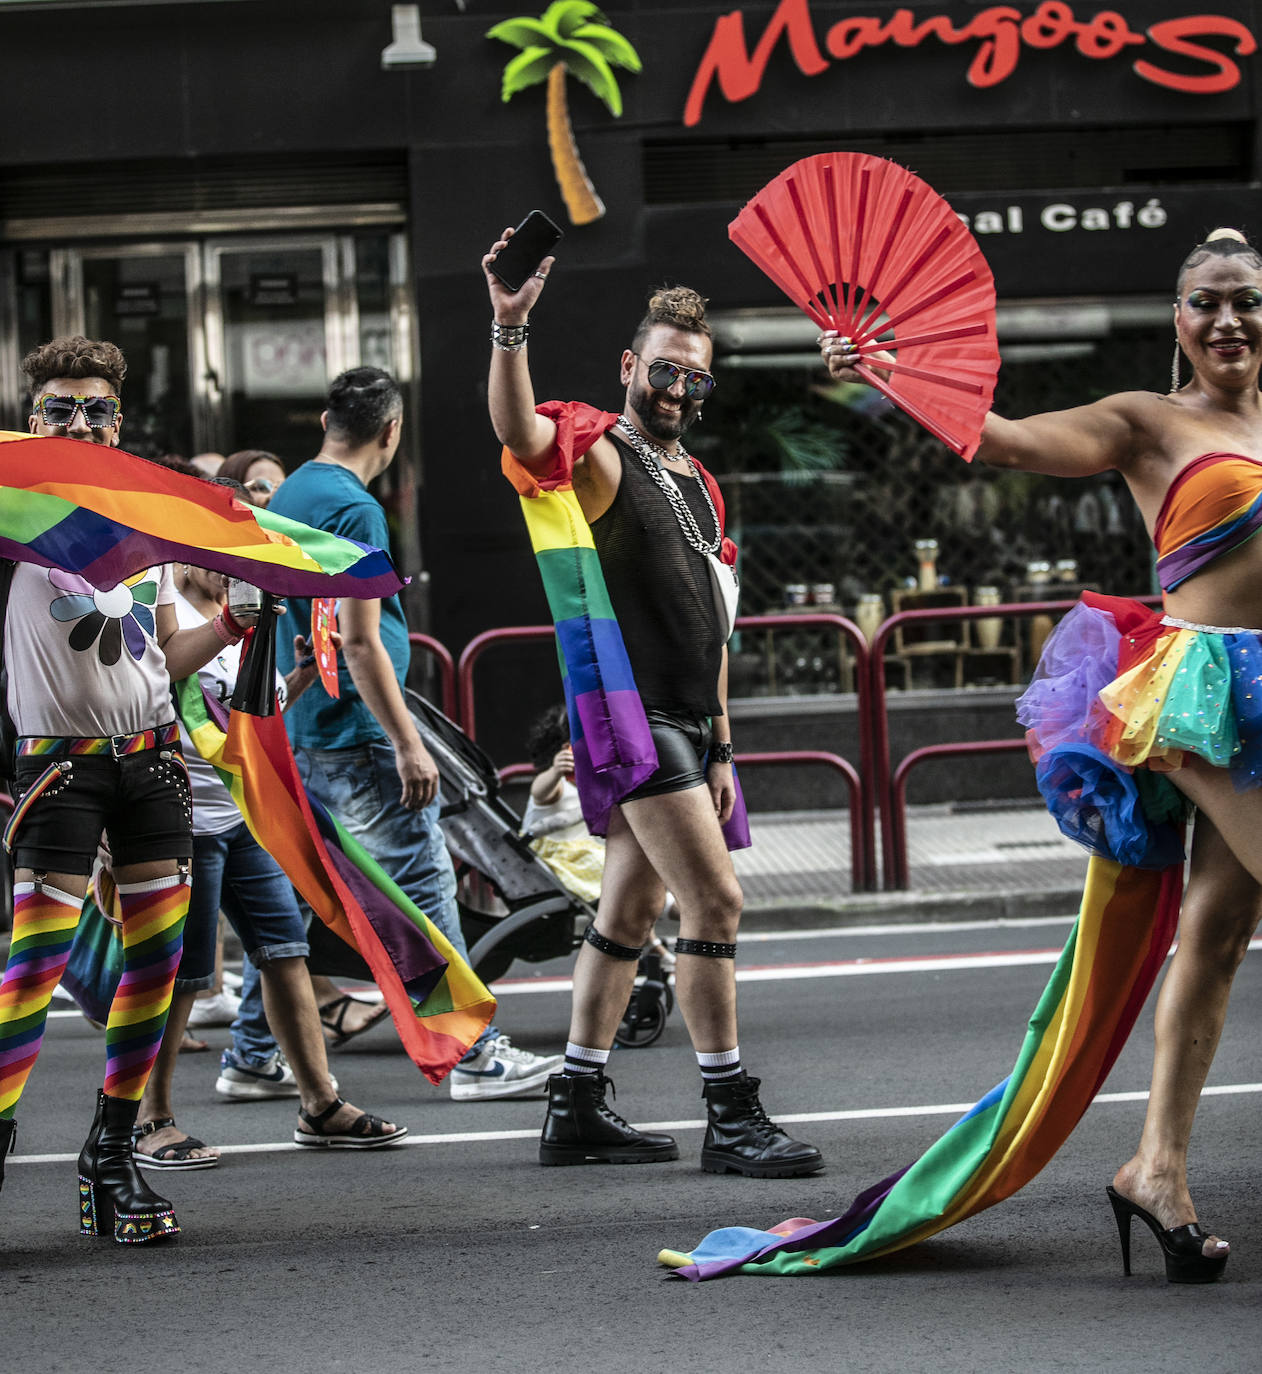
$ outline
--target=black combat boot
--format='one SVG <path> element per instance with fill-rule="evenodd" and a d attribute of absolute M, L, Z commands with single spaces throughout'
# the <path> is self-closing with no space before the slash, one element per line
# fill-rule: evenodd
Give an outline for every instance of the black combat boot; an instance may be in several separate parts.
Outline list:
<path fill-rule="evenodd" d="M 16 1122 L 11 1118 L 0 1118 L 0 1190 L 3 1186 L 5 1160 L 8 1154 L 12 1152 L 15 1147 L 16 1133 Z"/>
<path fill-rule="evenodd" d="M 794 1177 L 812 1173 L 823 1166 L 822 1155 L 813 1146 L 794 1140 L 768 1117 L 759 1100 L 758 1091 L 761 1080 L 749 1077 L 743 1070 L 738 1077 L 703 1083 L 703 1094 L 707 1105 L 708 1123 L 701 1154 L 702 1170 L 714 1173 L 734 1172 L 751 1177 Z"/>
<path fill-rule="evenodd" d="M 81 1233 L 90 1236 L 108 1234 L 112 1227 L 115 1239 L 122 1243 L 142 1243 L 180 1234 L 172 1204 L 154 1193 L 141 1177 L 134 1162 L 132 1134 L 139 1102 L 112 1097 L 99 1090 L 96 1115 L 78 1160 Z"/>
<path fill-rule="evenodd" d="M 563 1165 L 580 1164 L 593 1160 L 615 1163 L 633 1163 L 671 1161 L 679 1158 L 677 1142 L 667 1134 L 640 1132 L 605 1103 L 606 1088 L 614 1086 L 602 1073 L 574 1076 L 554 1075 L 548 1079 L 548 1108 L 540 1143 L 539 1158 L 542 1165 Z"/>

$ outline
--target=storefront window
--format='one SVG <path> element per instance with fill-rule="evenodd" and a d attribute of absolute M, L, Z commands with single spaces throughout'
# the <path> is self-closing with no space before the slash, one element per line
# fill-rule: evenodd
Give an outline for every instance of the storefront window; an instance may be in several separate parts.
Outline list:
<path fill-rule="evenodd" d="M 873 389 L 830 384 L 816 353 L 745 351 L 716 358 L 720 385 L 706 408 L 705 423 L 690 433 L 691 448 L 722 477 L 730 532 L 741 547 L 742 613 L 749 615 L 827 609 L 857 619 L 898 610 L 925 581 L 916 541 L 933 541 L 931 578 L 943 591 L 942 604 L 970 603 L 977 587 L 995 588 L 1001 601 L 1036 599 L 1044 571 L 1073 597 L 1084 584 L 1117 594 L 1141 594 L 1152 590 L 1150 543 L 1121 480 L 1115 473 L 1071 482 L 965 464 Z M 1090 337 L 1073 337 L 1073 323 L 1049 337 L 1036 337 L 1038 313 L 1025 320 L 1016 340 L 1000 341 L 1003 358 L 994 404 L 998 413 L 1017 416 L 1079 404 L 1122 389 L 1165 390 L 1169 372 L 1170 330 L 1153 324 L 1149 309 L 1090 314 Z M 733 654 L 733 695 L 849 690 L 845 659 L 818 636 L 777 631 L 774 650 Z M 892 674 L 894 686 L 957 686 L 969 680 L 959 656 L 945 650 L 937 663 L 930 654 Z M 986 665 L 985 680 L 1011 681 L 1030 666 L 1029 644 L 1019 658 Z M 970 642 L 958 621 L 942 629 L 944 645 Z"/>

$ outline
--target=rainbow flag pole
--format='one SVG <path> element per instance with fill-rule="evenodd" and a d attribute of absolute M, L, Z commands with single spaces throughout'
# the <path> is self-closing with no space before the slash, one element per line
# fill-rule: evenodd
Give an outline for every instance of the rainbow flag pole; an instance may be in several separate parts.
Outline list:
<path fill-rule="evenodd" d="M 321 921 L 363 957 L 385 997 L 402 1042 L 412 1060 L 432 1082 L 439 1083 L 492 1021 L 496 1000 L 442 934 L 328 812 L 304 790 L 280 715 L 259 716 L 234 710 L 225 723 L 220 706 L 205 695 L 196 676 L 176 685 L 179 712 L 199 753 L 215 766 L 257 841 L 272 854 Z"/>

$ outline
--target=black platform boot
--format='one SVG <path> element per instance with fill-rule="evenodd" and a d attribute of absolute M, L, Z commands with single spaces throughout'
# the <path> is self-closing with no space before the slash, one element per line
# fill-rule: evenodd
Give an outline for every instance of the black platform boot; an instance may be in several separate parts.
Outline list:
<path fill-rule="evenodd" d="M 11 1118 L 0 1118 L 0 1190 L 3 1186 L 5 1161 L 8 1154 L 14 1150 L 16 1138 L 16 1122 Z"/>
<path fill-rule="evenodd" d="M 544 1165 L 573 1165 L 593 1160 L 617 1163 L 663 1162 L 679 1159 L 678 1145 L 671 1136 L 661 1133 L 648 1133 L 637 1130 L 605 1103 L 606 1088 L 613 1085 L 601 1072 L 571 1077 L 556 1074 L 548 1079 L 548 1107 L 539 1150 L 540 1163 Z"/>
<path fill-rule="evenodd" d="M 758 1096 L 760 1081 L 743 1072 L 737 1077 L 704 1083 L 703 1091 L 709 1117 L 701 1154 L 702 1170 L 714 1173 L 734 1172 L 751 1177 L 794 1177 L 815 1172 L 824 1164 L 820 1152 L 811 1145 L 794 1140 L 767 1116 Z"/>
<path fill-rule="evenodd" d="M 155 1194 L 141 1177 L 134 1162 L 132 1138 L 139 1102 L 111 1097 L 99 1090 L 96 1115 L 78 1160 L 81 1233 L 92 1237 L 107 1233 L 112 1226 L 115 1240 L 121 1243 L 143 1243 L 177 1235 L 180 1229 L 171 1203 Z"/>

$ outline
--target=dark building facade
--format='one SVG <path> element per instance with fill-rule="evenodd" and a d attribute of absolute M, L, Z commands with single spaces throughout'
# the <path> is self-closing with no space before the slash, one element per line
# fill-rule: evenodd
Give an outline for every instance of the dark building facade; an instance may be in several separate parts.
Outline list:
<path fill-rule="evenodd" d="M 1136 582 L 1143 540 L 1107 484 L 1087 501 L 984 485 L 939 446 L 928 450 L 890 418 L 821 395 L 811 326 L 728 241 L 726 226 L 747 198 L 794 159 L 839 148 L 886 156 L 923 176 L 971 226 L 996 276 L 1005 372 L 996 404 L 1014 410 L 1070 403 L 1120 386 L 1167 387 L 1172 279 L 1185 252 L 1217 223 L 1261 233 L 1257 128 L 1259 5 L 1252 0 L 976 3 L 797 0 L 752 4 L 647 1 L 550 7 L 449 0 L 393 7 L 384 0 L 207 0 L 140 3 L 0 2 L 0 424 L 24 428 L 18 365 L 23 351 L 51 333 L 76 328 L 117 338 L 132 359 L 123 444 L 143 452 L 274 448 L 291 466 L 317 451 L 319 400 L 330 375 L 362 361 L 393 367 L 411 394 L 403 459 L 389 493 L 415 621 L 456 649 L 486 627 L 541 621 L 544 605 L 484 409 L 489 313 L 478 258 L 501 228 L 539 206 L 566 228 L 556 270 L 536 314 L 530 357 L 539 393 L 618 405 L 617 360 L 652 284 L 682 280 L 708 295 L 718 323 L 719 387 L 695 446 L 735 487 L 734 515 L 745 535 L 747 608 L 776 605 L 785 584 L 823 582 L 848 612 L 862 593 L 887 595 L 914 572 L 913 536 L 938 538 L 944 571 L 961 583 L 1020 583 L 1025 561 L 1073 556 L 1083 579 Z M 572 224 L 549 154 L 548 92 L 549 44 L 531 56 L 526 32 L 492 28 L 512 19 L 552 20 L 574 140 L 604 215 Z M 434 60 L 424 66 L 382 64 L 415 9 Z M 764 680 L 749 654 L 750 694 L 784 689 Z M 900 464 L 919 504 L 899 506 Z M 845 688 L 826 668 L 810 690 Z"/>

